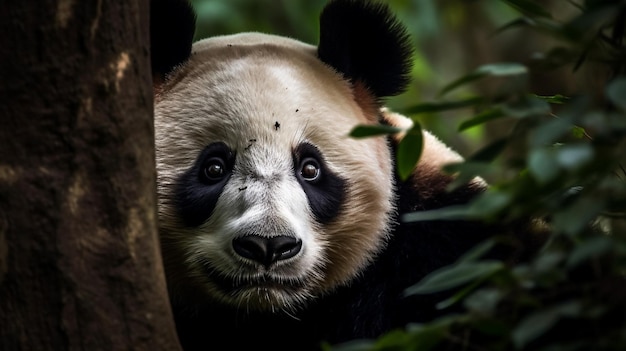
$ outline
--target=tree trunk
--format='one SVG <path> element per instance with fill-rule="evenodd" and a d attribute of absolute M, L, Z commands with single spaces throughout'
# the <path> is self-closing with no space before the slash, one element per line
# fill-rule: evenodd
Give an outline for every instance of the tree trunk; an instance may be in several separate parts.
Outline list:
<path fill-rule="evenodd" d="M 0 3 L 0 171 L 0 350 L 179 350 L 166 290 L 157 237 L 151 77 L 149 63 L 149 0 L 108 1 L 100 0 L 73 0 L 39 1 L 5 0 Z"/>

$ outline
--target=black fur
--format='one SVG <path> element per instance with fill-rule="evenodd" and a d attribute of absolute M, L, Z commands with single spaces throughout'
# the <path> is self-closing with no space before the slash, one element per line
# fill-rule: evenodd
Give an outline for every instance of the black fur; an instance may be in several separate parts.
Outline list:
<path fill-rule="evenodd" d="M 177 66 L 185 62 L 190 56 L 195 29 L 196 15 L 189 1 L 185 0 L 151 0 L 150 5 L 151 60 L 153 78 L 156 80 L 161 80 Z"/>
<path fill-rule="evenodd" d="M 227 183 L 233 167 L 235 158 L 235 154 L 224 143 L 215 143 L 207 146 L 201 153 L 192 167 L 179 178 L 175 195 L 176 197 L 175 202 L 180 216 L 183 220 L 185 225 L 191 227 L 195 227 L 200 225 L 206 221 L 210 216 L 224 187 Z M 225 175 L 220 181 L 212 181 L 205 179 L 203 171 L 206 165 L 212 158 L 218 158 L 224 160 Z"/>
<path fill-rule="evenodd" d="M 321 60 L 334 68 L 354 83 L 361 82 L 378 98 L 399 94 L 405 90 L 410 81 L 412 47 L 409 34 L 401 24 L 384 4 L 366 0 L 333 0 L 324 9 L 320 18 L 320 36 L 318 48 L 318 55 Z"/>
<path fill-rule="evenodd" d="M 339 210 L 344 198 L 346 190 L 346 181 L 331 172 L 326 166 L 322 156 L 315 146 L 305 143 L 298 146 L 294 153 L 294 167 L 296 171 L 296 177 L 304 190 L 317 221 L 323 223 L 327 223 L 333 219 L 339 214 Z M 318 160 L 321 169 L 319 179 L 312 182 L 306 180 L 299 174 L 301 161 L 308 157 Z"/>

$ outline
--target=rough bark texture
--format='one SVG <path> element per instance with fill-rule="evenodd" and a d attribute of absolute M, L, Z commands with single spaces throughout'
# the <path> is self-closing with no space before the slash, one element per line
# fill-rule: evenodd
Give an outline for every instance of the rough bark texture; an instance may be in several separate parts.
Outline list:
<path fill-rule="evenodd" d="M 152 92 L 149 67 L 148 0 L 117 1 L 87 0 L 27 1 L 8 0 L 0 2 L 0 171 L 0 350 L 174 350 L 179 348 L 167 298 L 157 238 L 152 112 Z"/>

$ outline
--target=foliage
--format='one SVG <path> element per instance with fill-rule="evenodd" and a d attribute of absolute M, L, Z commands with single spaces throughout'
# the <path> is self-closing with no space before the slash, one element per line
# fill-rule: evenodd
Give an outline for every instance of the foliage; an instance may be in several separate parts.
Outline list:
<path fill-rule="evenodd" d="M 419 122 L 420 114 L 474 107 L 475 114 L 460 124 L 459 131 L 505 119 L 514 124 L 508 136 L 494 140 L 461 163 L 449 165 L 444 169 L 458 177 L 451 189 L 476 176 L 491 179 L 492 188 L 467 206 L 407 214 L 404 221 L 458 218 L 510 222 L 530 216 L 544 218 L 551 235 L 541 250 L 526 261 L 513 264 L 485 259 L 484 255 L 498 238 L 485 242 L 450 266 L 434 272 L 406 291 L 407 295 L 433 293 L 455 288 L 457 293 L 437 306 L 443 310 L 452 305 L 463 306 L 462 313 L 447 316 L 427 324 L 409 325 L 403 330 L 396 330 L 376 340 L 360 340 L 332 347 L 336 351 L 375 350 L 428 350 L 438 347 L 473 350 L 618 350 L 626 349 L 626 189 L 626 47 L 626 2 L 618 0 L 589 0 L 569 3 L 579 13 L 571 19 L 559 22 L 538 2 L 527 0 L 501 0 L 520 12 L 521 16 L 498 30 L 506 31 L 522 27 L 538 31 L 555 39 L 555 44 L 535 61 L 532 68 L 552 70 L 568 67 L 572 73 L 591 72 L 592 82 L 586 81 L 572 94 L 543 96 L 529 91 L 529 66 L 519 63 L 495 63 L 481 66 L 472 72 L 453 81 L 443 88 L 439 100 L 410 107 L 406 110 Z M 498 84 L 497 94 L 446 98 L 460 89 L 485 80 L 491 80 Z M 403 151 L 400 162 L 403 175 L 416 162 Z M 384 130 L 356 130 L 358 136 L 396 131 Z M 418 122 L 411 132 L 414 136 L 421 129 Z"/>
<path fill-rule="evenodd" d="M 247 31 L 258 31 L 295 37 L 306 42 L 316 42 L 317 38 L 319 13 L 325 4 L 326 0 L 293 1 L 289 0 L 231 0 L 227 1 L 221 0 L 192 0 L 198 18 L 195 39 L 200 39 L 211 36 L 230 34 Z"/>

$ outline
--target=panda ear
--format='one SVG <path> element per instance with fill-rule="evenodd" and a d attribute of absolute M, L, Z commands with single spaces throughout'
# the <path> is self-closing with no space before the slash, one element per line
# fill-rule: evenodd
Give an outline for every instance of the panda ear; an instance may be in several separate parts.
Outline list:
<path fill-rule="evenodd" d="M 185 62 L 190 57 L 195 28 L 196 16 L 192 6 L 187 0 L 151 0 L 150 5 L 151 60 L 153 81 L 155 85 L 161 84 L 166 75 L 172 71 L 175 67 Z"/>
<path fill-rule="evenodd" d="M 376 98 L 395 95 L 404 91 L 410 81 L 412 47 L 410 37 L 406 29 L 392 13 L 388 7 L 384 4 L 367 0 L 331 0 L 324 9 L 320 17 L 320 36 L 318 48 L 318 56 L 322 61 L 331 66 L 341 73 L 353 83 L 362 82 Z"/>

